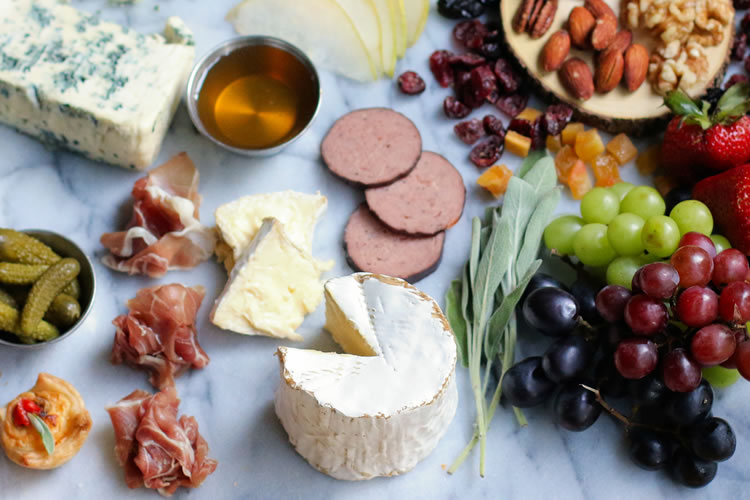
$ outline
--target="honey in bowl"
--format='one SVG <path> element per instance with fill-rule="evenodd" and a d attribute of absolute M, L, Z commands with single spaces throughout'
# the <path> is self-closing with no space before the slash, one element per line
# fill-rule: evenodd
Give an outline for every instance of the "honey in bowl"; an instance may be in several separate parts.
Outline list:
<path fill-rule="evenodd" d="M 295 137 L 310 122 L 316 111 L 319 94 L 318 81 L 299 60 L 287 51 L 269 45 L 251 45 L 238 48 L 218 59 L 206 74 L 197 99 L 197 109 L 200 120 L 208 133 L 216 139 L 231 147 L 248 150 L 257 150 L 269 148 L 282 144 Z"/>

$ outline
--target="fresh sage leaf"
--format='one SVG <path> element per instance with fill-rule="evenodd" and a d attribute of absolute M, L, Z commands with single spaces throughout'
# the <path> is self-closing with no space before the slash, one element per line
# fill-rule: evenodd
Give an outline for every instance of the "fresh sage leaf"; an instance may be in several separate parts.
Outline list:
<path fill-rule="evenodd" d="M 534 150 L 528 154 L 528 155 L 524 160 L 515 175 L 523 179 L 527 173 L 531 170 L 538 161 L 546 155 L 546 152 L 543 150 Z"/>
<path fill-rule="evenodd" d="M 40 435 L 47 454 L 51 456 L 54 452 L 55 446 L 54 438 L 46 422 L 42 418 L 37 415 L 32 413 L 28 413 L 28 416 L 32 425 Z"/>
<path fill-rule="evenodd" d="M 557 175 L 553 159 L 549 156 L 545 154 L 529 171 L 522 179 L 530 184 L 537 196 L 541 196 L 557 185 Z"/>
<path fill-rule="evenodd" d="M 519 301 L 529 282 L 542 264 L 541 260 L 537 259 L 529 267 L 526 273 L 515 288 L 507 295 L 503 299 L 500 305 L 492 315 L 489 321 L 484 345 L 485 355 L 488 359 L 494 359 L 498 352 L 503 334 Z"/>
<path fill-rule="evenodd" d="M 555 209 L 558 205 L 561 194 L 561 187 L 555 187 L 543 196 L 533 213 L 526 228 L 522 245 L 516 260 L 515 275 L 518 279 L 526 274 L 527 270 L 538 254 L 544 229 L 551 219 Z"/>
<path fill-rule="evenodd" d="M 464 366 L 468 366 L 467 335 L 467 325 L 462 313 L 460 298 L 462 294 L 461 280 L 454 280 L 448 290 L 445 297 L 445 314 L 447 318 L 455 337 L 459 359 Z"/>
<path fill-rule="evenodd" d="M 484 252 L 479 261 L 475 283 L 473 287 L 472 308 L 473 320 L 476 325 L 483 325 L 489 314 L 487 306 L 507 271 L 513 271 L 510 267 L 512 255 L 512 250 L 508 243 L 511 237 L 510 218 L 503 217 L 494 227 L 490 235 Z M 475 334 L 482 335 L 483 331 L 479 331 Z"/>
<path fill-rule="evenodd" d="M 477 267 L 479 260 L 481 248 L 481 234 L 482 230 L 481 225 L 481 221 L 479 217 L 474 217 L 472 220 L 472 239 L 470 251 L 469 266 L 470 278 L 470 282 L 473 287 L 476 277 Z"/>

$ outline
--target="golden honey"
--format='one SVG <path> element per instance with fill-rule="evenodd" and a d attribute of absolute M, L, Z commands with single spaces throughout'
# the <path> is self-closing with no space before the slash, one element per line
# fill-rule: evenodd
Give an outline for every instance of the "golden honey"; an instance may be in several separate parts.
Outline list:
<path fill-rule="evenodd" d="M 266 149 L 283 143 L 297 135 L 311 119 L 315 112 L 318 99 L 318 88 L 317 83 L 300 61 L 286 51 L 270 46 L 248 46 L 236 50 L 218 60 L 206 75 L 199 94 L 197 105 L 199 116 L 207 132 L 220 141 L 232 147 L 244 149 Z"/>

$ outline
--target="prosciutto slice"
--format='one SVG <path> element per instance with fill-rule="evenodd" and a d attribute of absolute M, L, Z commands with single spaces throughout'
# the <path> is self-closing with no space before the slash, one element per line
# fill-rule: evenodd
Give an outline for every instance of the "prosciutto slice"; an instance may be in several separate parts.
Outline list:
<path fill-rule="evenodd" d="M 176 391 L 172 386 L 154 395 L 141 390 L 135 391 L 107 409 L 113 426 L 116 441 L 115 450 L 117 460 L 124 469 L 126 485 L 130 488 L 144 487 L 158 490 L 163 496 L 170 496 L 180 487 L 196 488 L 216 469 L 218 462 L 207 457 L 209 449 L 205 439 L 200 435 L 195 418 L 190 416 L 177 417 L 179 402 Z"/>
<path fill-rule="evenodd" d="M 190 368 L 204 368 L 209 362 L 209 358 L 198 343 L 195 322 L 196 315 L 205 293 L 204 287 L 198 286 L 189 288 L 179 284 L 169 284 L 140 289 L 135 297 L 127 302 L 129 312 L 114 319 L 116 330 L 111 359 L 113 364 L 126 363 L 133 366 L 143 367 L 151 371 L 150 382 L 160 390 L 174 386 L 174 378 Z"/>
<path fill-rule="evenodd" d="M 192 268 L 210 257 L 216 244 L 214 230 L 201 224 L 199 220 L 199 207 L 201 198 L 197 191 L 199 182 L 199 174 L 195 166 L 186 153 L 180 153 L 135 182 L 132 192 L 134 203 L 132 216 L 125 231 L 102 234 L 100 242 L 111 252 L 101 260 L 105 265 L 115 270 L 131 274 L 145 274 L 151 277 L 162 277 L 168 270 Z"/>

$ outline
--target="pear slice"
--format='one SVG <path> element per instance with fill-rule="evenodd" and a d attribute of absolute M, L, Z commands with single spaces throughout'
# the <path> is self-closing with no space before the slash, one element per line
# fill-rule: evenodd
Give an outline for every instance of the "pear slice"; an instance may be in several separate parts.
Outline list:
<path fill-rule="evenodd" d="M 379 76 L 378 66 L 370 53 L 366 44 L 347 14 L 335 0 L 318 0 L 314 9 L 310 9 L 307 3 L 296 0 L 245 0 L 230 11 L 226 17 L 239 35 L 268 35 L 283 39 L 295 45 L 308 55 L 316 64 L 358 81 L 371 81 Z"/>
<path fill-rule="evenodd" d="M 395 17 L 396 13 L 392 8 L 391 0 L 373 0 L 373 4 L 377 12 L 380 27 L 381 39 L 381 53 L 384 73 L 389 77 L 393 77 L 396 62 Z"/>
<path fill-rule="evenodd" d="M 395 17 L 394 18 L 395 22 L 396 50 L 398 58 L 402 58 L 405 54 L 407 39 L 406 14 L 405 11 L 404 0 L 389 0 L 395 13 Z"/>
<path fill-rule="evenodd" d="M 377 74 L 384 72 L 384 63 L 382 58 L 381 45 L 381 30 L 379 21 L 377 11 L 372 0 L 335 0 L 345 12 L 358 32 L 366 47 L 373 61 L 376 65 Z"/>
<path fill-rule="evenodd" d="M 425 26 L 429 11 L 429 0 L 403 0 L 404 2 L 406 16 L 405 17 L 407 29 L 407 47 L 411 47 L 419 38 Z"/>

